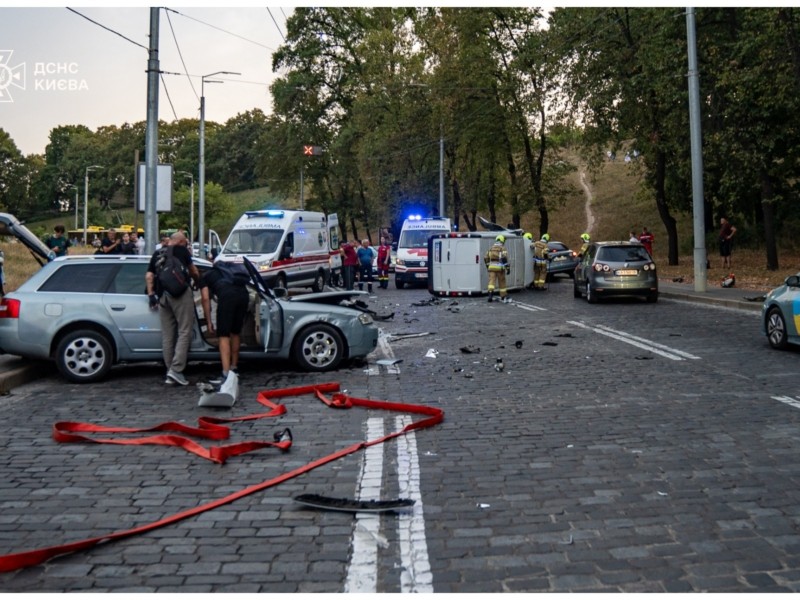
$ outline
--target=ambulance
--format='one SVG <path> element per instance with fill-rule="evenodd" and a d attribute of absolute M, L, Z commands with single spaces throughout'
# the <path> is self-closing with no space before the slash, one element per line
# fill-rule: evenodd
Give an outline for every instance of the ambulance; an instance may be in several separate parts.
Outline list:
<path fill-rule="evenodd" d="M 429 266 L 428 289 L 433 296 L 468 296 L 488 294 L 488 271 L 484 262 L 484 256 L 500 234 L 505 235 L 505 246 L 508 253 L 510 272 L 506 277 L 507 291 L 520 290 L 530 285 L 533 280 L 532 253 L 529 242 L 519 232 L 507 231 L 497 231 L 438 234 L 431 237 L 429 243 Z"/>
<path fill-rule="evenodd" d="M 428 241 L 431 236 L 437 234 L 448 234 L 451 230 L 451 220 L 445 217 L 430 217 L 426 218 L 417 215 L 408 217 L 403 223 L 398 241 L 395 269 L 395 284 L 398 289 L 403 289 L 406 284 L 419 283 L 428 283 Z"/>
<path fill-rule="evenodd" d="M 274 288 L 310 287 L 314 292 L 321 292 L 329 278 L 334 254 L 338 255 L 339 228 L 337 214 L 327 216 L 321 212 L 275 209 L 246 211 L 235 224 L 215 260 L 230 262 L 242 262 L 244 256 L 254 264 L 267 285 Z M 338 247 L 332 247 L 331 243 L 336 243 Z"/>

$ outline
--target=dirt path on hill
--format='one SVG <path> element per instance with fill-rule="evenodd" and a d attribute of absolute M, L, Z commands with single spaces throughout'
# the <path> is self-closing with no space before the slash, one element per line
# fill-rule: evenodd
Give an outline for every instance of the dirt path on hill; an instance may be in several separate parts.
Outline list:
<path fill-rule="evenodd" d="M 592 209 L 593 195 L 592 190 L 586 180 L 586 173 L 582 169 L 580 172 L 580 183 L 584 191 L 586 198 L 585 206 L 586 220 L 586 227 L 585 231 L 591 235 L 593 235 L 593 231 L 596 223 L 596 219 Z"/>

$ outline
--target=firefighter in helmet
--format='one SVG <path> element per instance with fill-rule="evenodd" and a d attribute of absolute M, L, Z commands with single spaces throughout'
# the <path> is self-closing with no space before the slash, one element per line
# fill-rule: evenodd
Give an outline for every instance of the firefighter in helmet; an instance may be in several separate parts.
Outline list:
<path fill-rule="evenodd" d="M 550 239 L 549 233 L 544 233 L 541 238 L 530 245 L 533 251 L 534 269 L 534 289 L 546 289 L 547 272 L 549 249 L 548 242 Z"/>
<path fill-rule="evenodd" d="M 583 257 L 588 249 L 590 242 L 590 236 L 588 233 L 584 233 L 580 236 L 582 241 L 582 245 L 578 253 L 578 257 L 581 258 Z"/>
<path fill-rule="evenodd" d="M 508 261 L 508 253 L 505 247 L 505 236 L 501 234 L 496 237 L 494 243 L 485 254 L 484 258 L 484 262 L 487 267 L 489 276 L 488 289 L 489 294 L 488 303 L 493 301 L 495 288 L 499 288 L 501 302 L 508 303 L 512 300 L 507 297 L 506 280 L 506 276 L 510 271 L 510 265 Z"/>

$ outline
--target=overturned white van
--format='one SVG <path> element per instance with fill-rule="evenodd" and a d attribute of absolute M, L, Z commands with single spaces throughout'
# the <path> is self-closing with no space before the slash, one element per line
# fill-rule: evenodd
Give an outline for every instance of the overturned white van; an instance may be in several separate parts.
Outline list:
<path fill-rule="evenodd" d="M 429 264 L 428 287 L 430 293 L 437 296 L 466 296 L 488 294 L 488 271 L 484 262 L 484 257 L 500 232 L 496 231 L 483 232 L 454 233 L 433 235 L 429 240 Z M 529 242 L 524 237 L 510 231 L 503 231 L 511 272 L 506 276 L 507 290 L 520 290 L 531 284 L 533 279 L 532 262 L 532 253 Z"/>

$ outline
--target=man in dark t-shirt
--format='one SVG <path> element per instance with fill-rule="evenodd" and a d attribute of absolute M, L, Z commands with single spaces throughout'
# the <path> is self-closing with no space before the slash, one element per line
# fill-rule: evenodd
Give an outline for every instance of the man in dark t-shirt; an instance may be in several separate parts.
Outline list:
<path fill-rule="evenodd" d="M 222 366 L 222 375 L 220 383 L 226 379 L 230 370 L 237 371 L 239 354 L 241 343 L 241 333 L 249 302 L 249 293 L 245 285 L 231 282 L 223 274 L 218 265 L 202 274 L 200 285 L 203 310 L 209 334 L 216 332 L 219 342 L 219 349 Z M 210 301 L 212 296 L 217 299 L 216 320 L 216 327 L 212 319 Z"/>
<path fill-rule="evenodd" d="M 72 246 L 72 244 L 69 239 L 65 236 L 65 229 L 63 225 L 55 225 L 53 235 L 48 238 L 46 242 L 47 247 L 54 252 L 56 257 L 62 256 L 66 256 L 68 252 L 68 248 Z"/>

